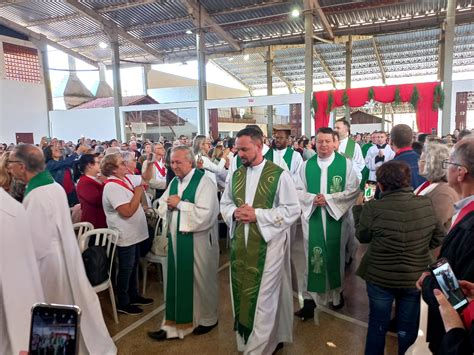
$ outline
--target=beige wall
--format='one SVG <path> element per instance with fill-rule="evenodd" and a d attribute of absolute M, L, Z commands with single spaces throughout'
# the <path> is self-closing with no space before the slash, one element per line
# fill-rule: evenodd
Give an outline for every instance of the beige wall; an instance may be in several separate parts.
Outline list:
<path fill-rule="evenodd" d="M 197 80 L 182 77 L 154 70 L 151 70 L 148 74 L 148 89 L 170 88 L 175 87 L 197 87 L 198 83 Z M 207 88 L 208 99 L 220 99 L 250 96 L 248 91 L 231 88 L 211 83 L 208 83 Z"/>

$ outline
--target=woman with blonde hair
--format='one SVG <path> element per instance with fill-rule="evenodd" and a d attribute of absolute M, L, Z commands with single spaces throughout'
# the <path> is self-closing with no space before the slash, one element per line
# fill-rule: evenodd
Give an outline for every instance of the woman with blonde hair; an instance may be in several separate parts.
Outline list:
<path fill-rule="evenodd" d="M 414 191 L 416 195 L 426 196 L 431 198 L 436 217 L 447 233 L 451 224 L 451 219 L 454 214 L 454 205 L 459 199 L 459 195 L 447 184 L 447 171 L 442 166 L 443 160 L 449 159 L 450 149 L 445 145 L 434 141 L 424 145 L 423 151 L 418 162 L 420 175 L 428 179 Z"/>
<path fill-rule="evenodd" d="M 8 166 L 10 151 L 6 151 L 3 155 L 0 155 L 0 187 L 4 189 L 8 194 L 18 201 L 22 202 L 24 194 L 25 188 L 25 184 L 15 179 L 11 175 L 8 170 Z"/>

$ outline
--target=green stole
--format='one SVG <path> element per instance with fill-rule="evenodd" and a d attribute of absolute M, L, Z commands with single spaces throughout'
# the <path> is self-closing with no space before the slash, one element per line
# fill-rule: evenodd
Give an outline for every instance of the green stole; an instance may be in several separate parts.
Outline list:
<path fill-rule="evenodd" d="M 25 197 L 34 189 L 42 186 L 51 184 L 55 182 L 53 178 L 48 170 L 46 170 L 39 173 L 32 178 L 28 183 L 26 187 L 24 195 Z"/>
<path fill-rule="evenodd" d="M 241 156 L 237 155 L 236 166 L 238 170 L 242 165 L 242 162 L 240 157 Z"/>
<path fill-rule="evenodd" d="M 168 261 L 167 280 L 166 303 L 166 318 L 165 325 L 172 325 L 178 328 L 187 328 L 193 325 L 193 299 L 194 279 L 193 275 L 194 269 L 194 250 L 193 233 L 184 233 L 179 231 L 180 215 L 178 211 L 176 245 L 173 245 L 173 240 L 169 231 L 168 236 Z M 181 199 L 183 201 L 194 203 L 197 187 L 205 173 L 196 168 L 187 187 L 183 192 Z M 178 179 L 176 176 L 170 183 L 169 195 L 178 195 Z M 174 254 L 175 247 L 176 249 L 176 261 Z"/>
<path fill-rule="evenodd" d="M 362 174 L 362 178 L 359 186 L 360 190 L 364 191 L 365 189 L 365 184 L 367 181 L 368 180 L 370 171 L 369 170 L 366 165 L 364 167 L 361 173 Z M 366 143 L 368 144 L 364 144 L 361 149 L 364 158 L 365 158 L 369 149 L 371 148 L 373 144 L 371 143 Z"/>
<path fill-rule="evenodd" d="M 291 170 L 292 157 L 294 152 L 293 150 L 288 147 L 287 148 L 283 158 L 288 168 L 288 170 Z M 265 154 L 264 158 L 268 160 L 273 162 L 274 152 L 274 150 L 273 149 L 269 149 L 269 151 Z"/>
<path fill-rule="evenodd" d="M 326 284 L 326 276 L 329 283 L 329 289 L 334 289 L 341 286 L 340 269 L 340 251 L 342 220 L 336 221 L 326 211 L 326 239 L 324 235 L 321 207 L 316 207 L 309 220 L 308 270 L 308 283 L 307 289 L 311 292 L 325 293 L 327 291 Z M 327 193 L 332 194 L 338 192 L 344 191 L 346 183 L 346 158 L 339 153 L 335 153 L 335 159 L 328 168 L 327 179 Z M 306 173 L 307 192 L 314 194 L 320 194 L 321 170 L 317 161 L 317 154 L 307 161 L 306 169 Z"/>
<path fill-rule="evenodd" d="M 347 158 L 352 159 L 353 159 L 355 150 L 355 145 L 356 145 L 355 141 L 350 138 L 348 138 L 344 154 Z"/>
<path fill-rule="evenodd" d="M 244 224 L 237 222 L 231 246 L 231 282 L 235 317 L 234 322 L 234 328 L 244 339 L 246 344 L 253 329 L 255 313 L 266 257 L 267 244 L 261 235 L 258 228 L 257 223 L 250 223 L 247 244 L 245 246 L 245 239 Z M 260 177 L 252 206 L 254 208 L 268 209 L 272 208 L 280 176 L 283 170 L 275 164 L 267 160 Z M 247 168 L 242 165 L 232 176 L 232 192 L 235 205 L 239 207 L 245 203 L 246 180 Z"/>

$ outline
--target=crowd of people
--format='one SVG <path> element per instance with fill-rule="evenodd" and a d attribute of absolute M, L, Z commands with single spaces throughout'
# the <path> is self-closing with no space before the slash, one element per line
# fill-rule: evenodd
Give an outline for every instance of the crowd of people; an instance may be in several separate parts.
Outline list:
<path fill-rule="evenodd" d="M 258 125 L 250 125 L 238 132 L 235 138 L 211 139 L 203 135 L 154 142 L 131 137 L 128 142 L 110 141 L 103 142 L 83 137 L 75 143 L 43 138 L 39 144 L 0 145 L 0 219 L 3 231 L 0 242 L 0 311 L 5 315 L 1 326 L 0 354 L 17 353 L 28 348 L 29 311 L 32 304 L 39 302 L 77 305 L 82 309 L 81 349 L 92 354 L 115 354 L 117 350 L 105 325 L 99 301 L 87 277 L 73 228 L 73 222 L 89 222 L 96 228 L 111 228 L 118 232 L 116 274 L 113 278 L 118 312 L 128 316 L 139 315 L 155 301 L 140 294 L 138 266 L 141 258 L 149 253 L 155 236 L 147 218 L 147 211 L 157 202 L 156 212 L 165 222 L 168 238 L 166 308 L 159 330 L 147 333 L 155 341 L 210 333 L 218 324 L 219 219 L 226 223 L 230 237 L 230 266 L 232 306 L 237 349 L 247 354 L 271 354 L 293 340 L 293 316 L 303 321 L 313 318 L 318 305 L 340 310 L 352 292 L 344 286 L 344 273 L 355 258 L 360 243 L 368 245 L 356 273 L 366 282 L 369 302 L 369 318 L 365 354 L 384 354 L 386 332 L 391 328 L 397 332 L 399 353 L 405 353 L 416 341 L 420 324 L 421 295 L 428 306 L 428 347 L 434 354 L 472 354 L 474 347 L 473 329 L 474 307 L 473 301 L 460 315 L 452 306 L 426 267 L 442 256 L 447 259 L 466 296 L 474 299 L 474 134 L 466 130 L 439 138 L 433 135 L 415 134 L 408 125 L 395 125 L 390 132 L 378 131 L 368 134 L 351 134 L 349 121 L 338 119 L 333 127 L 319 128 L 313 137 L 292 137 L 289 125 L 275 125 L 271 136 L 265 137 Z M 300 275 L 294 265 L 296 240 L 303 240 L 305 269 Z M 293 293 L 303 295 L 302 307 L 293 311 Z M 371 186 L 377 187 L 374 194 L 365 192 Z M 302 281 L 303 289 L 298 289 L 298 279 Z M 396 317 L 391 319 L 393 303 Z"/>

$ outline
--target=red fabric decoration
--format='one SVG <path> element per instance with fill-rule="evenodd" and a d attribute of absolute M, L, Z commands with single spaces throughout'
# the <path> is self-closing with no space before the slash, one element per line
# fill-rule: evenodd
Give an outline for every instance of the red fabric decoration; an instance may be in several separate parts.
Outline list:
<path fill-rule="evenodd" d="M 433 128 L 437 130 L 438 124 L 438 111 L 433 109 L 433 105 L 435 88 L 440 82 L 431 82 L 427 83 L 407 84 L 372 87 L 374 91 L 374 100 L 383 103 L 389 103 L 394 101 L 396 87 L 400 89 L 401 102 L 410 102 L 414 86 L 416 85 L 419 93 L 419 98 L 416 119 L 419 133 L 431 133 Z M 317 110 L 315 113 L 315 126 L 316 130 L 321 127 L 327 127 L 329 122 L 329 114 L 326 114 L 328 96 L 331 91 L 313 92 L 314 99 L 317 101 Z M 349 98 L 349 106 L 354 107 L 362 107 L 368 100 L 368 94 L 370 87 L 362 88 L 347 89 L 346 91 Z M 339 107 L 343 106 L 344 89 L 332 91 L 334 99 L 333 108 Z"/>

